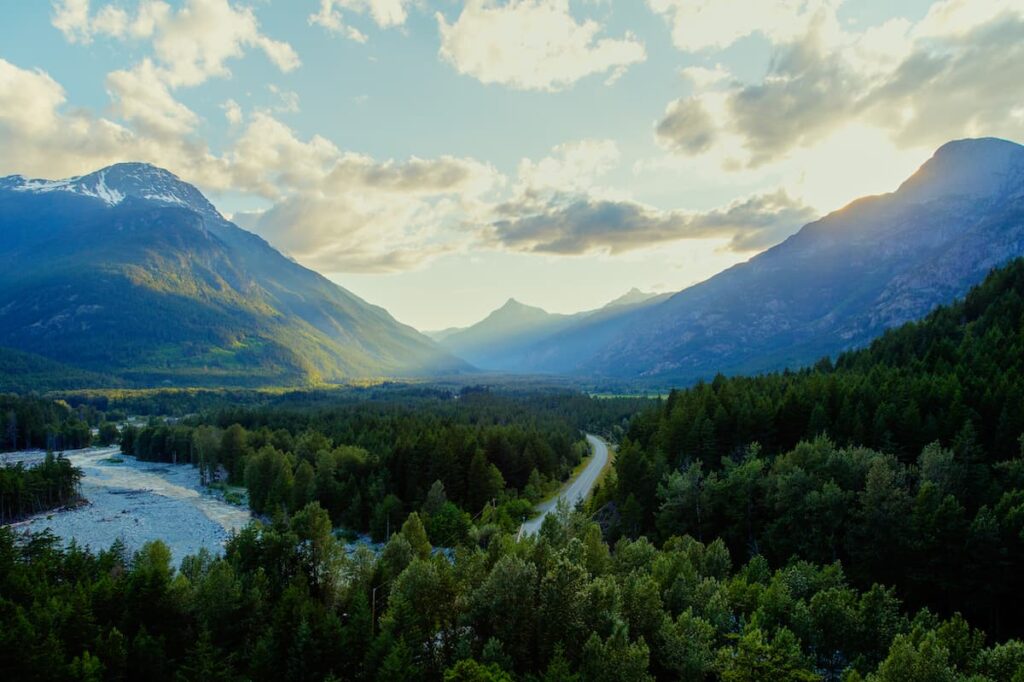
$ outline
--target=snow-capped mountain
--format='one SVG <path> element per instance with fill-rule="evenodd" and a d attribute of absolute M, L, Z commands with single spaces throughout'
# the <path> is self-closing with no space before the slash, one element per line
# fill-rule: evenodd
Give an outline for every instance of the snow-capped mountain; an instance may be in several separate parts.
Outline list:
<path fill-rule="evenodd" d="M 83 176 L 59 180 L 27 179 L 18 175 L 0 179 L 0 353 L 10 348 L 37 356 L 29 366 L 43 358 L 139 385 L 280 385 L 354 378 L 462 371 L 468 366 L 381 309 L 284 256 L 259 237 L 226 220 L 199 190 L 165 170 L 141 163 L 120 163 Z"/>
<path fill-rule="evenodd" d="M 57 180 L 32 179 L 17 175 L 0 178 L 0 189 L 37 194 L 56 192 L 66 192 L 96 199 L 114 207 L 129 198 L 143 200 L 161 205 L 186 207 L 210 217 L 222 219 L 221 215 L 199 190 L 185 182 L 169 171 L 146 163 L 129 162 L 115 164 L 86 175 Z"/>

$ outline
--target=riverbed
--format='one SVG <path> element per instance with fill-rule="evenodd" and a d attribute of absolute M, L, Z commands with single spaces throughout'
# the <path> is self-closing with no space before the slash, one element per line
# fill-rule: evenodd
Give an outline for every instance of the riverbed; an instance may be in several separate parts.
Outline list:
<path fill-rule="evenodd" d="M 64 452 L 73 465 L 82 469 L 81 493 L 87 502 L 78 508 L 41 514 L 15 525 L 19 530 L 40 531 L 47 529 L 62 538 L 96 550 L 109 547 L 115 540 L 121 540 L 131 553 L 150 540 L 159 539 L 168 544 L 176 566 L 186 556 L 204 547 L 215 553 L 220 552 L 231 533 L 245 526 L 252 516 L 247 508 L 229 504 L 201 485 L 198 469 L 192 466 L 140 461 L 121 454 L 117 447 L 106 447 Z M 29 465 L 43 457 L 45 453 L 11 453 L 0 457 L 0 461 L 21 461 Z"/>

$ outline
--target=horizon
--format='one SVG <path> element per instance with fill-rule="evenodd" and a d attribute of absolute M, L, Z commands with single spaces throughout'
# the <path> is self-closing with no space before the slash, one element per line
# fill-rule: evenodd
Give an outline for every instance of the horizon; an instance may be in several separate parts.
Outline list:
<path fill-rule="evenodd" d="M 903 3 L 897 8 L 875 1 L 766 2 L 744 22 L 731 13 L 697 12 L 680 0 L 621 3 L 546 2 L 392 3 L 307 2 L 303 6 L 220 1 L 116 3 L 62 0 L 12 6 L 0 33 L 0 173 L 60 179 L 130 159 L 153 163 L 196 185 L 228 217 L 286 254 L 417 329 L 433 331 L 476 324 L 510 298 L 562 315 L 598 308 L 634 288 L 655 293 L 677 292 L 765 251 L 809 222 L 862 196 L 893 191 L 944 142 L 970 136 L 1024 140 L 1024 112 L 1000 70 L 1024 50 L 1024 4 L 953 0 Z M 507 37 L 524 30 L 547 37 L 544 49 L 531 50 Z M 934 66 L 912 89 L 899 85 L 924 61 Z"/>

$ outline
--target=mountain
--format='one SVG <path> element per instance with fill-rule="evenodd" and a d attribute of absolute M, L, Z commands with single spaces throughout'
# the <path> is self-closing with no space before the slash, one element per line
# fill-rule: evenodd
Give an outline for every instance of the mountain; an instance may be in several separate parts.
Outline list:
<path fill-rule="evenodd" d="M 667 297 L 663 294 L 645 293 L 635 288 L 601 308 L 572 314 L 554 314 L 537 307 L 527 306 L 512 298 L 484 319 L 468 328 L 443 330 L 429 335 L 455 354 L 482 369 L 511 372 L 537 371 L 539 364 L 533 356 L 536 347 L 580 328 L 592 329 L 599 336 L 588 335 L 588 338 L 601 338 L 597 331 L 609 321 Z"/>
<path fill-rule="evenodd" d="M 569 324 L 573 316 L 550 313 L 538 307 L 526 305 L 510 297 L 506 303 L 479 322 L 467 328 L 450 331 L 435 337 L 443 347 L 477 367 L 490 370 L 509 370 L 506 360 L 521 345 L 534 339 L 548 336 Z"/>
<path fill-rule="evenodd" d="M 228 385 L 288 384 L 378 376 L 457 372 L 468 367 L 412 328 L 397 322 L 386 312 L 282 255 L 259 237 L 228 222 L 198 190 L 165 170 L 141 163 L 122 163 L 79 177 L 55 181 L 12 176 L 0 179 L 0 346 L 17 349 L 90 372 L 112 375 L 133 384 Z"/>
<path fill-rule="evenodd" d="M 1024 147 L 1005 140 L 986 138 L 949 142 L 893 193 L 865 198 L 807 225 L 778 246 L 646 309 L 596 352 L 557 368 L 586 376 L 638 380 L 660 384 L 688 382 L 722 373 L 750 373 L 810 363 L 820 356 L 863 345 L 889 328 L 923 317 L 933 308 L 963 295 L 993 268 L 1024 253 Z"/>
<path fill-rule="evenodd" d="M 819 358 L 867 343 L 889 328 L 923 317 L 933 308 L 963 295 L 993 268 L 1024 252 L 1024 147 L 1005 140 L 987 138 L 949 142 L 893 193 L 864 198 L 805 226 L 786 241 L 699 284 L 675 294 L 641 300 L 640 304 L 607 307 L 546 334 L 533 336 L 489 361 L 496 367 L 516 372 L 570 374 L 586 381 L 663 386 L 686 383 L 723 374 L 753 373 L 808 364 Z M 638 299 L 632 291 L 625 301 Z"/>
<path fill-rule="evenodd" d="M 634 306 L 646 303 L 661 296 L 661 294 L 648 292 L 644 292 L 635 287 L 625 294 L 611 301 L 602 308 L 607 309 L 619 308 L 623 306 Z"/>

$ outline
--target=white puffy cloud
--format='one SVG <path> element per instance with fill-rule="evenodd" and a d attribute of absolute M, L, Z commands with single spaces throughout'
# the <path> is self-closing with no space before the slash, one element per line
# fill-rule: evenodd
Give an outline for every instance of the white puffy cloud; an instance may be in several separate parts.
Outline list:
<path fill-rule="evenodd" d="M 157 75 L 156 68 L 149 59 L 145 59 L 132 69 L 111 72 L 106 79 L 107 89 L 114 103 L 114 110 L 120 117 L 137 125 L 140 131 L 159 136 L 179 136 L 191 133 L 198 121 L 198 116 L 172 96 L 166 84 Z"/>
<path fill-rule="evenodd" d="M 369 14 L 378 27 L 385 28 L 400 26 L 405 23 L 408 15 L 408 8 L 414 0 L 320 0 L 319 10 L 309 16 L 309 23 L 318 25 L 333 33 L 346 37 L 357 42 L 367 42 L 367 35 L 347 23 L 345 14 L 350 13 L 362 15 Z"/>
<path fill-rule="evenodd" d="M 555 147 L 550 155 L 538 161 L 523 158 L 519 164 L 517 173 L 521 189 L 552 188 L 559 188 L 563 190 L 583 190 L 591 188 L 600 176 L 612 169 L 619 162 L 620 154 L 617 144 L 611 140 L 596 140 L 589 139 L 562 144 Z"/>
<path fill-rule="evenodd" d="M 571 14 L 568 0 L 511 0 L 505 4 L 498 4 L 492 0 L 468 0 L 455 22 L 450 24 L 441 12 L 436 14 L 441 36 L 440 56 L 461 73 L 471 76 L 484 83 L 496 83 L 515 89 L 553 91 L 562 89 L 589 75 L 611 72 L 612 79 L 628 66 L 646 60 L 645 46 L 636 37 L 628 33 L 620 38 L 598 37 L 603 27 L 593 20 L 577 21 Z"/>
<path fill-rule="evenodd" d="M 43 71 L 23 69 L 0 58 L 0 164 L 5 172 L 52 177 L 61 177 L 90 171 L 102 166 L 127 159 L 149 160 L 172 168 L 184 175 L 214 180 L 220 175 L 218 162 L 208 153 L 204 144 L 176 135 L 141 134 L 143 122 L 135 118 L 140 131 L 80 109 L 65 110 L 66 94 L 63 87 Z M 215 182 L 224 183 L 223 176 Z"/>
<path fill-rule="evenodd" d="M 189 0 L 179 11 L 165 13 L 153 23 L 153 44 L 154 54 L 162 69 L 162 76 L 170 87 L 199 85 L 214 76 L 221 77 L 230 75 L 225 62 L 243 55 L 246 48 L 258 48 L 284 73 L 299 67 L 300 61 L 293 48 L 287 43 L 270 38 L 261 32 L 255 15 L 251 9 L 232 5 L 226 0 Z"/>
<path fill-rule="evenodd" d="M 823 13 L 829 13 L 838 4 L 837 0 L 710 0 L 646 0 L 651 10 L 663 17 L 671 28 L 673 42 L 678 49 L 688 51 L 727 47 L 740 39 L 759 32 L 773 42 L 790 42 L 805 33 L 809 25 Z"/>
<path fill-rule="evenodd" d="M 128 123 L 123 125 L 80 109 L 65 108 L 66 96 L 63 87 L 44 72 L 22 69 L 0 58 L 0 174 L 15 173 L 54 178 L 80 174 L 126 159 L 147 161 L 169 169 L 208 192 L 231 191 L 262 197 L 269 209 L 240 217 L 239 221 L 307 265 L 328 272 L 377 272 L 411 268 L 472 238 L 461 223 L 485 204 L 483 197 L 503 182 L 493 167 L 470 159 L 447 156 L 430 159 L 382 160 L 344 150 L 321 136 L 302 138 L 268 111 L 256 109 L 243 120 L 241 109 L 232 99 L 222 104 L 229 121 L 240 128 L 223 153 L 215 156 L 201 139 L 189 132 L 190 115 L 182 111 L 180 119 L 151 117 L 153 111 L 168 112 L 168 105 L 133 111 L 115 98 L 115 109 Z M 115 72 L 107 86 L 126 93 L 143 90 L 126 100 L 133 104 L 162 95 L 160 81 L 137 78 L 142 71 Z"/>
<path fill-rule="evenodd" d="M 252 9 L 232 4 L 226 0 L 188 0 L 177 11 L 161 0 L 141 0 L 133 17 L 120 7 L 109 4 L 92 13 L 89 0 L 59 0 L 54 6 L 52 22 L 70 42 L 90 42 L 96 35 L 120 39 L 148 39 L 152 41 L 155 72 L 168 87 L 195 86 L 211 78 L 230 75 L 226 63 L 243 55 L 246 49 L 253 48 L 261 51 L 284 73 L 300 66 L 298 55 L 288 43 L 270 38 L 262 32 Z"/>
<path fill-rule="evenodd" d="M 722 163 L 737 169 L 776 163 L 812 147 L 842 131 L 870 125 L 884 132 L 898 147 L 935 147 L 955 137 L 990 135 L 1011 136 L 1024 134 L 1024 126 L 1012 115 L 1021 100 L 1020 64 L 1024 62 L 1024 2 L 990 2 L 986 0 L 949 0 L 935 4 L 918 24 L 896 18 L 861 32 L 837 32 L 835 17 L 821 9 L 800 35 L 778 45 L 763 79 L 745 83 L 731 77 L 697 80 L 695 93 L 671 102 L 656 129 L 657 139 L 667 148 L 680 155 L 712 155 Z"/>
<path fill-rule="evenodd" d="M 196 147 L 196 141 L 188 138 L 199 122 L 199 117 L 173 95 L 175 89 L 200 85 L 211 78 L 229 76 L 228 61 L 242 57 L 248 49 L 261 50 L 280 71 L 288 72 L 300 66 L 299 58 L 290 44 L 269 37 L 262 32 L 253 10 L 224 0 L 187 0 L 177 10 L 162 0 L 141 0 L 133 14 L 115 5 L 107 4 L 94 11 L 88 0 L 60 0 L 54 4 L 52 23 L 72 42 L 88 42 L 97 36 L 126 40 L 151 41 L 152 54 L 130 68 L 115 70 L 107 75 L 106 86 L 116 115 L 134 126 L 134 131 L 148 137 L 169 140 L 178 148 Z M 275 108 L 280 111 L 297 110 L 297 94 L 280 91 L 281 104 Z M 237 124 L 241 119 L 241 109 L 236 105 L 225 109 L 230 123 Z"/>
<path fill-rule="evenodd" d="M 264 212 L 238 217 L 240 221 L 301 262 L 325 272 L 384 272 L 411 268 L 452 249 L 469 238 L 459 224 L 482 196 L 501 182 L 495 169 L 470 159 L 443 156 L 435 159 L 377 160 L 365 155 L 342 151 L 323 137 L 300 140 L 292 130 L 265 112 L 255 112 L 229 156 L 233 186 L 261 194 L 276 203 Z"/>
<path fill-rule="evenodd" d="M 233 126 L 240 124 L 243 118 L 243 113 L 240 105 L 233 99 L 229 99 L 221 104 L 221 108 L 224 112 L 225 117 L 229 124 Z"/>
<path fill-rule="evenodd" d="M 81 42 L 86 43 L 91 41 L 93 32 L 91 20 L 89 16 L 89 0 L 62 0 L 54 3 L 53 10 L 52 23 L 65 37 L 70 42 Z"/>
<path fill-rule="evenodd" d="M 238 218 L 239 223 L 254 231 L 303 264 L 326 273 L 376 273 L 408 270 L 455 248 L 452 238 L 437 242 L 437 225 L 452 217 L 447 202 L 434 203 L 414 200 L 387 200 L 368 194 L 351 193 L 328 195 L 317 194 L 295 195 L 281 201 L 265 212 Z"/>

